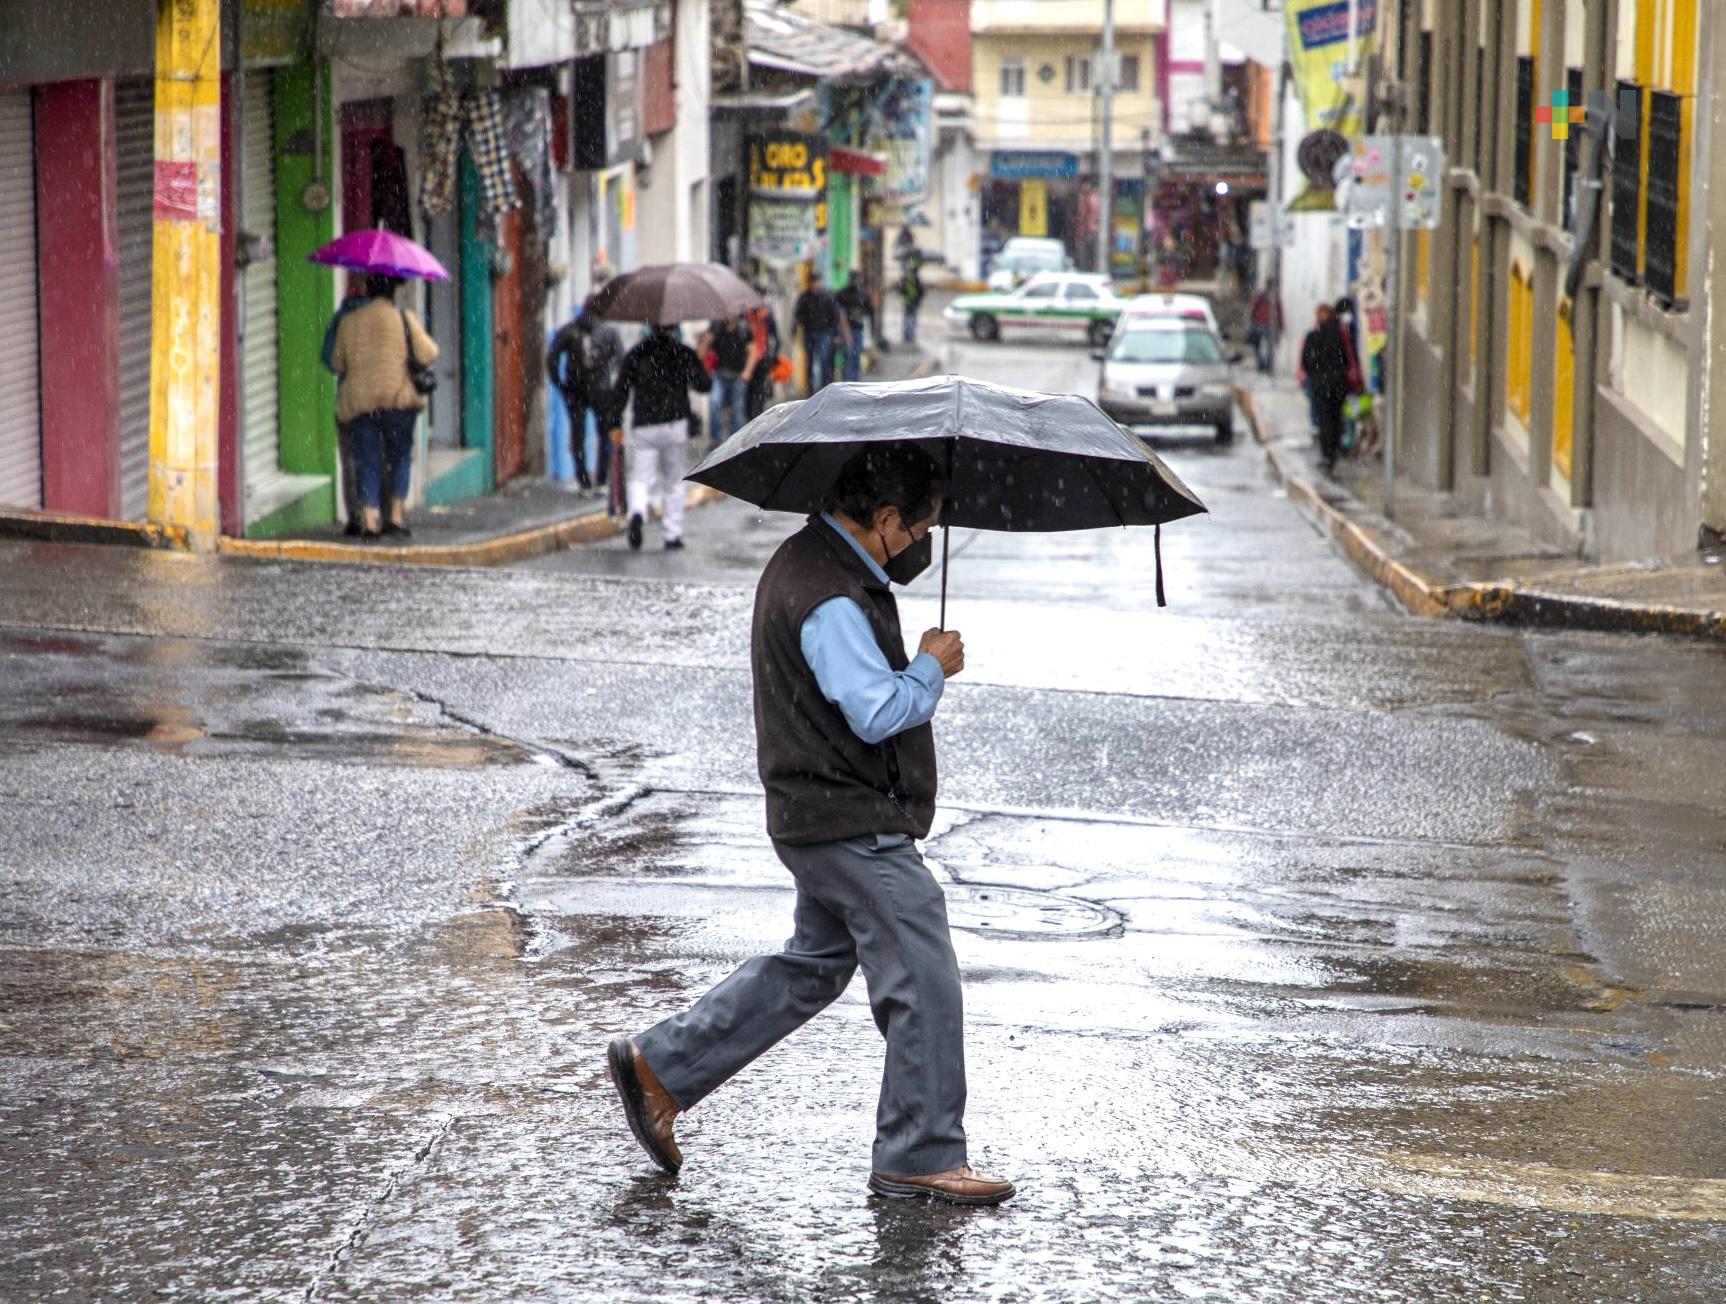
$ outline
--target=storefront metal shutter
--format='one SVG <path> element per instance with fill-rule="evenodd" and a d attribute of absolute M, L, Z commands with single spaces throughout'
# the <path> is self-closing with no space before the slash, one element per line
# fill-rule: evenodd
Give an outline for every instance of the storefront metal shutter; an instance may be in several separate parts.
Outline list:
<path fill-rule="evenodd" d="M 252 262 L 241 274 L 245 333 L 243 360 L 243 420 L 244 466 L 248 523 L 254 519 L 262 490 L 280 475 L 279 454 L 278 341 L 276 285 L 276 261 L 272 256 Z M 276 206 L 272 85 L 269 73 L 260 71 L 247 74 L 244 89 L 242 163 L 242 227 L 247 233 L 265 239 L 273 251 Z"/>
<path fill-rule="evenodd" d="M 0 506 L 33 509 L 41 507 L 41 470 L 35 184 L 32 107 L 29 91 L 0 93 Z"/>
<path fill-rule="evenodd" d="M 154 84 L 150 77 L 122 79 L 116 83 L 119 375 L 119 406 L 121 515 L 125 519 L 142 519 L 147 509 L 150 409 L 153 212 Z"/>

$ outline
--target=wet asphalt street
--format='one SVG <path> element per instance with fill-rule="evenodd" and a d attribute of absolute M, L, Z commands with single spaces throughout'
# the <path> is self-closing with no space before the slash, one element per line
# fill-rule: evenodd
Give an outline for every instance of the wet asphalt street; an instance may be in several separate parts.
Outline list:
<path fill-rule="evenodd" d="M 976 1212 L 872 1201 L 864 1188 L 881 1050 L 859 979 L 837 1005 L 682 1120 L 683 1177 L 662 1179 L 631 1140 L 603 1072 L 603 1043 L 676 1009 L 789 930 L 789 882 L 764 840 L 753 760 L 746 631 L 754 576 L 793 522 L 729 504 L 693 512 L 684 554 L 596 546 L 497 573 L 316 566 L 0 543 L 0 1171 L 0 1298 L 759 1300 L 1719 1300 L 1726 1291 L 1726 774 L 1726 652 L 1708 645 L 1410 620 L 1357 577 L 1277 490 L 1245 430 L 1233 446 L 1170 443 L 1162 451 L 1213 512 L 1164 530 L 1171 607 L 1155 609 L 1149 532 L 953 538 L 950 617 L 969 653 L 937 716 L 944 804 L 926 853 L 946 883 L 966 985 L 973 1159 L 1020 1182 L 1016 1202 Z M 1094 367 L 1078 347 L 947 345 L 947 365 L 987 379 L 1091 393 Z M 903 601 L 908 632 L 935 623 L 933 571 Z"/>

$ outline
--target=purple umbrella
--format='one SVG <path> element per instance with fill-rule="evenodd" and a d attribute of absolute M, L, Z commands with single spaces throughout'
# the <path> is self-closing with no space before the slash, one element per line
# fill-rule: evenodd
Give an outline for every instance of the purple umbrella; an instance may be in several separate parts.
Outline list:
<path fill-rule="evenodd" d="M 348 232 L 314 251 L 307 259 L 313 263 L 338 267 L 361 274 L 381 274 L 404 278 L 417 278 L 433 281 L 449 281 L 450 274 L 431 253 L 411 239 L 380 228 Z"/>

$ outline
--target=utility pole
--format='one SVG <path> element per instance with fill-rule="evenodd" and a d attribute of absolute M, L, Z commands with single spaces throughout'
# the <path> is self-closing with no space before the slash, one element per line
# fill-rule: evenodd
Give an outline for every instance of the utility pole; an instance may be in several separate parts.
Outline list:
<path fill-rule="evenodd" d="M 220 0 L 157 0 L 151 390 L 147 515 L 152 522 L 184 530 L 190 547 L 203 552 L 214 549 L 218 520 L 217 461 L 221 322 Z"/>
<path fill-rule="evenodd" d="M 1112 253 L 1113 198 L 1112 124 L 1115 71 L 1115 0 L 1104 0 L 1104 19 L 1100 65 L 1101 135 L 1099 150 L 1099 221 L 1098 242 L 1099 272 L 1105 275 L 1111 273 Z"/>

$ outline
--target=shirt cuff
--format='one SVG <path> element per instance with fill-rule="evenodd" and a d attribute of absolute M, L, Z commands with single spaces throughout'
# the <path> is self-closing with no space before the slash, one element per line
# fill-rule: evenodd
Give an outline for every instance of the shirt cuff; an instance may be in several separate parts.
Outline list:
<path fill-rule="evenodd" d="M 945 675 L 938 660 L 927 652 L 916 655 L 908 664 L 906 672 L 920 680 L 929 690 L 939 697 L 944 689 Z"/>

